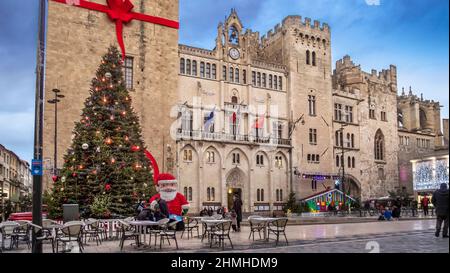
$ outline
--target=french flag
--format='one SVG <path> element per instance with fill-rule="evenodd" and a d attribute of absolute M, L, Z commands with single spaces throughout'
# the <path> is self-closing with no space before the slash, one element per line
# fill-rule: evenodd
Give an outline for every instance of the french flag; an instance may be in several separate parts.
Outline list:
<path fill-rule="evenodd" d="M 214 123 L 215 116 L 214 111 L 215 113 L 215 106 L 207 118 L 204 125 L 204 131 L 209 132 L 210 130 L 211 125 Z"/>

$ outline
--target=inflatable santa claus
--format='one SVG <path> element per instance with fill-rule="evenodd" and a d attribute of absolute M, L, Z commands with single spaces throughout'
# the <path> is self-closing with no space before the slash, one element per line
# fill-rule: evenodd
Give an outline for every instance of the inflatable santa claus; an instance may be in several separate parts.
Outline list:
<path fill-rule="evenodd" d="M 146 156 L 151 162 L 153 169 L 154 183 L 158 192 L 158 193 L 151 197 L 149 201 L 150 204 L 159 199 L 164 200 L 167 204 L 169 212 L 169 218 L 177 220 L 182 220 L 181 216 L 186 214 L 189 208 L 189 204 L 187 200 L 184 195 L 178 192 L 178 183 L 175 177 L 168 173 L 159 173 L 159 170 L 157 162 L 149 151 L 145 151 Z"/>

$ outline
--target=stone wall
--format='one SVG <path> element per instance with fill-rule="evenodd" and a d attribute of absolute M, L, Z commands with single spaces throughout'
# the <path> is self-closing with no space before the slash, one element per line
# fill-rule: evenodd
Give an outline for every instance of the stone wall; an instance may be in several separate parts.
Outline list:
<path fill-rule="evenodd" d="M 49 1 L 48 14 L 46 69 L 46 98 L 52 98 L 52 88 L 59 88 L 66 97 L 59 103 L 58 130 L 58 168 L 63 166 L 63 157 L 71 143 L 71 137 L 75 122 L 79 120 L 84 101 L 89 95 L 90 83 L 93 78 L 103 56 L 110 45 L 117 45 L 115 25 L 106 14 L 69 5 Z M 178 79 L 177 75 L 178 67 L 178 30 L 154 24 L 134 20 L 124 27 L 124 38 L 127 54 L 134 58 L 134 90 L 130 91 L 133 101 L 133 105 L 139 116 L 142 128 L 144 141 L 162 167 L 168 165 L 163 163 L 163 152 L 166 146 L 175 144 L 169 134 L 169 129 L 174 119 L 169 115 L 171 107 L 176 104 Z M 178 0 L 170 1 L 159 0 L 151 1 L 134 1 L 134 11 L 178 21 Z M 46 105 L 44 116 L 44 158 L 53 162 L 54 110 L 53 106 Z M 44 189 L 49 187 L 50 175 L 47 169 Z M 95 0 L 99 3 L 105 4 L 105 0 Z"/>

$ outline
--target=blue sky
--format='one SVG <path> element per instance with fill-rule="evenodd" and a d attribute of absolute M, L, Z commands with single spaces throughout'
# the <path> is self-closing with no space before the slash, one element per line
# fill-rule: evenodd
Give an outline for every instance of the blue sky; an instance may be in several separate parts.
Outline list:
<path fill-rule="evenodd" d="M 399 91 L 403 85 L 407 87 L 411 85 L 416 94 L 424 93 L 424 98 L 438 100 L 444 107 L 441 112 L 443 118 L 448 118 L 449 64 L 449 1 L 444 0 L 253 0 L 180 0 L 180 43 L 211 49 L 214 47 L 217 26 L 229 13 L 235 7 L 245 27 L 264 34 L 288 15 L 299 15 L 328 23 L 332 32 L 332 52 L 334 61 L 347 54 L 366 71 L 388 68 L 391 63 L 397 65 Z M 38 0 L 0 0 L 0 143 L 14 151 L 24 159 L 28 160 L 32 157 L 33 143 L 35 72 Z"/>

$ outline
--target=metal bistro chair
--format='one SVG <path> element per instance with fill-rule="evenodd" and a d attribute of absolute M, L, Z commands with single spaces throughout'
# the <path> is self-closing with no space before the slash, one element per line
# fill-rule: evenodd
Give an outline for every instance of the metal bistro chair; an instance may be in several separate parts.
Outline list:
<path fill-rule="evenodd" d="M 84 225 L 83 222 L 79 221 L 71 221 L 66 223 L 59 229 L 61 233 L 57 235 L 56 240 L 56 251 L 58 254 L 59 250 L 59 242 L 61 242 L 65 245 L 68 243 L 76 242 L 78 245 L 81 253 L 84 248 L 82 240 L 83 229 Z"/>
<path fill-rule="evenodd" d="M 286 242 L 287 245 L 288 243 L 288 241 L 285 232 L 285 230 L 288 220 L 287 218 L 279 218 L 281 219 L 277 219 L 268 223 L 268 241 L 270 238 L 270 233 L 272 233 L 276 235 L 276 245 L 278 245 L 280 235 L 284 235 Z"/>
<path fill-rule="evenodd" d="M 123 249 L 124 241 L 128 239 L 134 239 L 138 248 L 140 245 L 140 233 L 136 231 L 136 229 L 128 223 L 124 221 L 120 220 L 119 220 L 118 224 L 120 233 L 120 242 L 119 244 L 121 252 Z"/>
<path fill-rule="evenodd" d="M 187 237 L 189 240 L 189 236 L 194 237 L 193 235 L 193 231 L 195 228 L 197 232 L 197 236 L 199 239 L 199 224 L 197 219 L 193 219 L 188 217 L 186 218 L 185 219 L 185 226 L 183 231 L 182 232 L 181 237 L 182 239 L 185 231 L 187 232 Z"/>
<path fill-rule="evenodd" d="M 170 239 L 174 240 L 176 245 L 176 249 L 178 250 L 178 245 L 176 235 L 176 225 L 181 221 L 173 221 L 164 226 L 166 227 L 160 231 L 160 249 L 162 248 L 162 244 L 164 240 L 164 238 L 167 239 L 169 245 L 170 247 Z"/>
<path fill-rule="evenodd" d="M 254 219 L 262 218 L 262 217 L 258 215 L 253 215 L 255 216 L 250 216 L 248 217 L 248 221 L 250 225 L 250 233 L 248 238 L 252 237 L 253 241 L 255 240 L 254 237 L 255 232 L 258 232 L 260 240 L 261 238 L 261 231 L 265 232 L 266 222 L 262 221 L 254 221 Z"/>
<path fill-rule="evenodd" d="M 219 243 L 219 247 L 222 246 L 222 250 L 226 249 L 225 248 L 225 239 L 226 237 L 229 241 L 232 249 L 234 248 L 230 237 L 230 231 L 232 223 L 231 221 L 225 221 L 216 224 L 215 227 L 214 231 L 211 232 L 211 235 L 210 248 L 212 248 L 212 245 L 215 238 L 217 238 Z"/>
<path fill-rule="evenodd" d="M 203 230 L 202 235 L 201 242 L 203 242 L 205 236 L 208 237 L 208 240 L 209 242 L 211 230 L 208 227 L 207 223 L 203 222 L 203 220 L 217 220 L 213 217 L 207 216 L 202 218 L 202 228 Z M 213 229 L 213 227 L 210 228 Z"/>
<path fill-rule="evenodd" d="M 33 234 L 35 234 L 41 232 L 40 236 L 36 235 L 32 240 L 33 240 L 32 246 L 36 246 L 36 242 L 40 241 L 41 242 L 46 241 L 50 241 L 52 246 L 52 252 L 55 253 L 54 240 L 54 239 L 51 232 L 47 229 L 44 229 L 43 227 L 30 223 L 29 226 L 30 224 Z M 33 253 L 35 252 L 33 248 Z"/>
<path fill-rule="evenodd" d="M 2 241 L 1 249 L 5 249 L 5 240 L 10 239 L 9 250 L 11 250 L 17 238 L 14 232 L 15 230 L 19 225 L 17 222 L 12 221 L 8 221 L 0 224 L 0 230 Z"/>
<path fill-rule="evenodd" d="M 158 221 L 158 225 L 156 226 L 151 227 L 151 228 L 149 231 L 149 244 L 151 244 L 151 240 L 153 234 L 155 238 L 155 240 L 154 245 L 156 246 L 158 236 L 162 235 L 161 234 L 161 231 L 167 229 L 167 226 L 170 220 L 167 218 L 163 218 L 165 219 L 161 219 Z M 161 238 L 160 239 L 161 241 Z"/>
<path fill-rule="evenodd" d="M 97 246 L 100 244 L 101 244 L 102 240 L 100 236 L 102 234 L 104 234 L 104 229 L 100 226 L 100 222 L 98 220 L 94 219 L 88 219 L 88 221 L 85 229 L 83 229 L 83 233 L 85 242 L 86 243 L 88 235 L 89 237 L 89 241 L 93 238 L 95 239 Z"/>
<path fill-rule="evenodd" d="M 15 242 L 16 248 L 18 248 L 19 242 L 21 240 L 27 243 L 28 249 L 31 249 L 31 241 L 30 234 L 31 230 L 30 221 L 21 220 L 17 220 L 19 221 L 15 221 L 20 225 L 14 230 L 15 239 L 16 237 Z"/>

